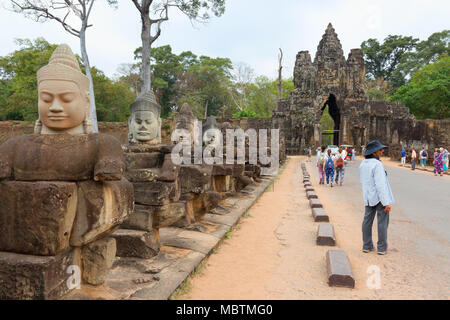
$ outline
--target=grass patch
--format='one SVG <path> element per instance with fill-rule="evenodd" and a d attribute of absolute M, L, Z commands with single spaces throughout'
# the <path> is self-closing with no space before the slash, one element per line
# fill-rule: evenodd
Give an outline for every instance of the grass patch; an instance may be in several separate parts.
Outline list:
<path fill-rule="evenodd" d="M 192 279 L 196 276 L 202 273 L 207 264 L 207 259 L 204 259 L 192 272 L 169 298 L 169 300 L 176 300 L 183 299 L 180 297 L 182 297 L 190 293 L 192 289 Z"/>
<path fill-rule="evenodd" d="M 248 212 L 247 211 L 244 215 L 244 217 L 254 217 Z"/>
<path fill-rule="evenodd" d="M 232 230 L 230 229 L 228 229 L 225 235 L 225 238 L 228 239 L 230 238 L 232 234 Z"/>

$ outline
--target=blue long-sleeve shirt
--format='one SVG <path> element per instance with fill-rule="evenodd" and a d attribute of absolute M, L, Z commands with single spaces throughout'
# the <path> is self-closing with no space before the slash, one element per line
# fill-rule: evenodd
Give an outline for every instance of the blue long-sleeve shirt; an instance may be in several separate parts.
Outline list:
<path fill-rule="evenodd" d="M 394 199 L 388 179 L 382 162 L 374 158 L 363 160 L 360 166 L 360 182 L 363 192 L 364 204 L 367 206 L 374 206 L 381 202 L 383 206 L 389 205 L 394 203 Z"/>

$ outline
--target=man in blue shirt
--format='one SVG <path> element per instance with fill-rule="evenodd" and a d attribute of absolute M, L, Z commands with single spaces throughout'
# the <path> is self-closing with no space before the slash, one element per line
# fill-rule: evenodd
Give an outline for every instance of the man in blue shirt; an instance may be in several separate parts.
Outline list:
<path fill-rule="evenodd" d="M 362 226 L 363 240 L 363 252 L 369 252 L 374 250 L 372 239 L 372 227 L 375 216 L 377 213 L 378 233 L 378 237 L 377 248 L 378 254 L 382 255 L 386 254 L 387 248 L 387 232 L 389 221 L 389 213 L 394 200 L 384 167 L 380 160 L 386 146 L 382 145 L 377 139 L 368 143 L 364 154 L 365 158 L 360 165 L 360 181 L 363 193 L 363 197 L 365 206 L 365 213 Z"/>
<path fill-rule="evenodd" d="M 406 160 L 406 152 L 404 148 L 402 148 L 401 153 L 401 162 L 402 166 L 405 166 Z"/>

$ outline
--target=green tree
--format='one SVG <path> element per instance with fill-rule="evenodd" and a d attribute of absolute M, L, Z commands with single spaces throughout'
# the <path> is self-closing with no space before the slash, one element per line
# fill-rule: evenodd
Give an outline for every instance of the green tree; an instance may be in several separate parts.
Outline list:
<path fill-rule="evenodd" d="M 38 112 L 37 101 L 38 94 L 36 76 L 37 71 L 42 67 L 48 64 L 50 58 L 57 45 L 48 43 L 45 39 L 39 38 L 33 41 L 26 39 L 20 39 L 16 40 L 19 49 L 6 56 L 0 58 L 0 119 L 7 120 L 24 120 L 33 121 L 38 118 Z M 97 110 L 99 114 L 98 118 L 102 121 L 125 121 L 129 113 L 129 105 L 133 102 L 135 95 L 127 84 L 119 81 L 115 82 L 106 77 L 103 72 L 91 66 L 93 82 L 96 93 Z M 77 56 L 80 62 L 81 58 Z M 81 70 L 84 71 L 83 65 Z"/>
<path fill-rule="evenodd" d="M 91 67 L 91 71 L 93 79 L 96 96 L 97 116 L 99 121 L 114 122 L 126 122 L 130 114 L 129 106 L 132 104 L 136 97 L 135 94 L 125 82 L 119 81 L 113 81 L 107 77 L 103 72 L 94 67 Z"/>
<path fill-rule="evenodd" d="M 435 62 L 427 65 L 415 72 L 412 76 L 410 82 L 400 87 L 396 92 L 389 100 L 401 102 L 407 106 L 416 117 L 421 118 L 436 118 L 438 119 L 450 117 L 450 108 L 449 104 L 450 98 L 450 59 L 449 55 L 445 53 Z"/>
<path fill-rule="evenodd" d="M 42 38 L 38 38 L 33 41 L 26 39 L 17 39 L 16 43 L 20 48 L 7 56 L 0 57 L 0 88 L 0 112 L 1 118 L 11 120 L 36 120 L 38 116 L 37 103 L 37 87 L 36 74 L 39 69 L 48 63 L 52 53 L 56 49 L 56 45 L 51 44 Z"/>
<path fill-rule="evenodd" d="M 372 38 L 362 42 L 361 47 L 365 58 L 366 76 L 370 79 L 375 79 L 382 77 L 385 81 L 389 81 L 397 67 L 403 60 L 402 60 L 406 54 L 414 49 L 419 39 L 414 38 L 409 36 L 405 37 L 398 35 L 390 35 L 384 39 L 383 43 L 379 43 L 377 39 Z"/>

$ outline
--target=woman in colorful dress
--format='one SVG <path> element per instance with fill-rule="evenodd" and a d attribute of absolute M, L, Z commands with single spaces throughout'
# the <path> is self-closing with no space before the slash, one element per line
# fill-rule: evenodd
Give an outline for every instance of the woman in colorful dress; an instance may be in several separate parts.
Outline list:
<path fill-rule="evenodd" d="M 443 155 L 443 170 L 445 173 L 448 169 L 449 159 L 449 154 L 447 149 L 440 148 L 444 150 L 442 151 Z"/>
<path fill-rule="evenodd" d="M 443 158 L 443 152 L 440 152 L 440 150 L 436 148 L 435 150 L 434 157 L 434 173 L 436 177 L 438 173 L 441 177 L 443 175 L 442 170 L 443 172 L 443 161 L 442 156 Z"/>
<path fill-rule="evenodd" d="M 329 184 L 330 184 L 331 181 L 331 187 L 333 187 L 334 178 L 335 170 L 334 162 L 334 158 L 331 153 L 331 150 L 329 149 L 328 148 L 326 160 L 323 168 L 326 175 L 326 183 Z"/>

